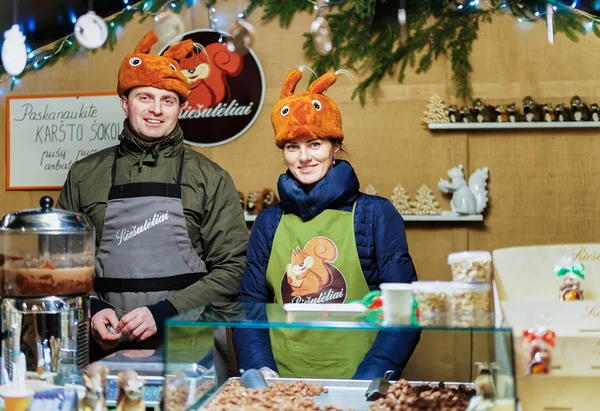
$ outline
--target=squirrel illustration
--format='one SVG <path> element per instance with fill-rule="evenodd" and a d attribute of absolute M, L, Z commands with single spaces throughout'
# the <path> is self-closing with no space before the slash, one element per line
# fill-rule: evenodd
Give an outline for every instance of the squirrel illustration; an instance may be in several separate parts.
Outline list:
<path fill-rule="evenodd" d="M 292 251 L 291 262 L 286 268 L 287 280 L 292 289 L 292 296 L 304 295 L 317 293 L 332 283 L 333 278 L 329 264 L 333 262 L 337 259 L 338 251 L 336 245 L 329 239 L 325 237 L 316 237 L 307 242 L 303 250 L 299 247 Z"/>

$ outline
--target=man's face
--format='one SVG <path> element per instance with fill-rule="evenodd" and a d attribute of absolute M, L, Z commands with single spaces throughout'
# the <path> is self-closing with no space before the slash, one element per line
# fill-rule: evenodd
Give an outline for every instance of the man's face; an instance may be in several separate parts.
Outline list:
<path fill-rule="evenodd" d="M 128 96 L 121 96 L 121 105 L 129 122 L 132 131 L 141 138 L 150 141 L 163 138 L 167 136 L 175 129 L 181 109 L 179 102 L 179 97 L 175 92 L 151 87 L 135 87 L 129 91 Z"/>

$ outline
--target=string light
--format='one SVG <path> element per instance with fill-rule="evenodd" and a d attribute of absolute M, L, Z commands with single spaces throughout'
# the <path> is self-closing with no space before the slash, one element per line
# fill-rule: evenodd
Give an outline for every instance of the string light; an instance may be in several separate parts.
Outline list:
<path fill-rule="evenodd" d="M 124 7 L 122 11 L 106 19 L 109 30 L 108 40 L 102 47 L 112 50 L 117 38 L 117 30 L 131 19 L 130 15 L 141 14 L 140 22 L 148 16 L 155 17 L 166 10 L 172 10 L 179 13 L 183 6 L 190 7 L 194 4 L 196 0 L 169 0 L 165 2 L 158 0 L 146 0 L 133 4 L 129 4 L 129 0 L 123 0 Z M 40 49 L 28 52 L 27 59 L 27 64 L 23 72 L 16 76 L 7 75 L 6 71 L 0 65 L 0 83 L 1 83 L 11 78 L 11 91 L 15 84 L 19 84 L 19 79 L 28 72 L 34 70 L 38 70 L 51 63 L 57 58 L 66 53 L 70 54 L 80 49 L 79 45 L 75 40 L 74 34 L 70 34 L 53 43 L 54 48 L 45 47 Z M 71 11 L 69 11 L 69 18 L 72 22 L 76 15 Z M 28 27 L 34 27 L 36 23 L 28 21 Z"/>

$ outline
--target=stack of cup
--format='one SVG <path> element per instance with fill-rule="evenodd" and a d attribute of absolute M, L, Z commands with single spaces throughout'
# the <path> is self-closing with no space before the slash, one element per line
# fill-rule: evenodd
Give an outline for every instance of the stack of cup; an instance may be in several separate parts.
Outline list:
<path fill-rule="evenodd" d="M 466 251 L 462 252 L 452 253 L 448 255 L 448 264 L 450 265 L 453 282 L 453 289 L 451 307 L 452 312 L 457 322 L 456 326 L 462 324 L 461 318 L 469 320 L 467 325 L 478 325 L 470 320 L 473 319 L 476 323 L 477 318 L 488 318 L 493 309 L 492 298 L 492 257 L 490 252 L 486 251 Z"/>
<path fill-rule="evenodd" d="M 380 285 L 384 316 L 384 322 L 388 324 L 410 324 L 412 313 L 412 288 L 411 284 L 405 283 L 382 283 Z"/>

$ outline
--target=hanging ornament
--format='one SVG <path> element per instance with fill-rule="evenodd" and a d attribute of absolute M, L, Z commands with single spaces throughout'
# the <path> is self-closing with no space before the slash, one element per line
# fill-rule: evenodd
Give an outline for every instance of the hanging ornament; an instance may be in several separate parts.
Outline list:
<path fill-rule="evenodd" d="M 180 16 L 169 10 L 167 10 L 157 14 L 154 18 L 154 30 L 160 42 L 165 43 L 177 42 L 182 39 L 182 35 L 185 31 L 185 25 Z"/>
<path fill-rule="evenodd" d="M 428 38 L 427 42 L 430 47 L 430 48 L 434 48 L 435 44 L 435 37 L 433 33 L 430 33 L 428 37 Z"/>
<path fill-rule="evenodd" d="M 108 31 L 107 26 L 103 18 L 99 16 L 92 10 L 78 18 L 75 24 L 74 34 L 76 39 L 80 45 L 88 49 L 94 49 L 98 48 L 104 44 L 108 37 Z"/>
<path fill-rule="evenodd" d="M 18 25 L 14 24 L 11 28 L 4 33 L 4 41 L 2 47 L 1 56 L 3 67 L 5 72 L 13 76 L 16 76 L 22 73 L 26 66 L 27 62 L 27 51 L 25 43 L 26 38 L 21 31 Z"/>
<path fill-rule="evenodd" d="M 554 9 L 552 4 L 547 2 L 546 7 L 546 11 L 547 31 L 548 41 L 550 45 L 554 45 Z"/>
<path fill-rule="evenodd" d="M 318 10 L 316 19 L 311 23 L 310 30 L 314 47 L 317 52 L 321 55 L 326 55 L 330 53 L 333 47 L 332 42 L 332 33 L 329 25 L 327 21 L 323 16 L 323 15 L 327 8 L 327 0 L 320 0 L 314 7 Z"/>
<path fill-rule="evenodd" d="M 253 25 L 246 20 L 246 10 L 238 15 L 238 18 L 229 32 L 230 34 L 227 38 L 227 47 L 229 51 L 234 52 L 242 56 L 248 54 L 255 41 L 256 31 Z"/>
<path fill-rule="evenodd" d="M 398 12 L 398 20 L 400 24 L 400 44 L 403 46 L 407 45 L 407 21 L 406 4 L 406 0 L 398 0 L 399 7 Z"/>

